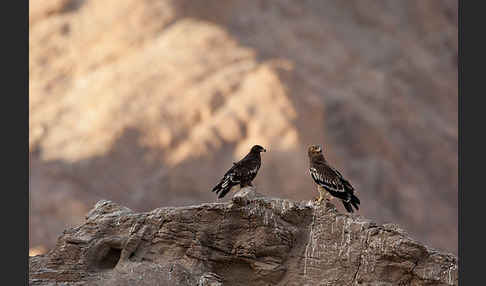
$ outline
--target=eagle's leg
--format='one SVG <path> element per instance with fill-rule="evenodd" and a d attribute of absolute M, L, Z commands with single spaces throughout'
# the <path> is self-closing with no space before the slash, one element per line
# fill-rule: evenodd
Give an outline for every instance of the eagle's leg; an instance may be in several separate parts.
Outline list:
<path fill-rule="evenodd" d="M 320 205 L 322 200 L 326 198 L 326 194 L 327 192 L 323 187 L 319 186 L 318 185 L 319 196 L 319 200 L 318 198 L 317 204 L 319 204 Z"/>
<path fill-rule="evenodd" d="M 321 186 L 317 185 L 317 190 L 319 194 L 320 192 L 320 187 Z M 319 196 L 315 198 L 316 203 L 319 199 L 320 197 L 320 196 Z"/>
<path fill-rule="evenodd" d="M 333 196 L 329 193 L 331 192 L 326 191 L 325 195 L 326 201 L 327 201 L 329 202 L 333 200 Z"/>

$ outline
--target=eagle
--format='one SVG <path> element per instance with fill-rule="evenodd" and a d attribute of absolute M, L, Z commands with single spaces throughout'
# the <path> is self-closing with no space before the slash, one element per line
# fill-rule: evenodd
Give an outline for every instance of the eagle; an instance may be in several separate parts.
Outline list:
<path fill-rule="evenodd" d="M 351 213 L 354 212 L 353 207 L 357 210 L 359 209 L 360 200 L 354 194 L 354 189 L 347 179 L 345 179 L 340 172 L 328 164 L 322 153 L 322 148 L 318 145 L 312 145 L 308 147 L 309 166 L 309 171 L 312 178 L 317 185 L 319 196 L 317 203 L 320 204 L 323 199 L 327 197 L 328 192 L 332 197 L 336 197 L 341 200 L 346 210 Z"/>
<path fill-rule="evenodd" d="M 251 183 L 256 176 L 261 165 L 261 152 L 266 152 L 266 149 L 259 145 L 254 145 L 249 152 L 244 158 L 237 162 L 233 162 L 233 166 L 225 173 L 223 177 L 220 181 L 211 191 L 219 194 L 218 199 L 223 197 L 230 191 L 232 187 L 238 185 L 242 188 L 246 186 L 252 186 L 252 183 Z"/>

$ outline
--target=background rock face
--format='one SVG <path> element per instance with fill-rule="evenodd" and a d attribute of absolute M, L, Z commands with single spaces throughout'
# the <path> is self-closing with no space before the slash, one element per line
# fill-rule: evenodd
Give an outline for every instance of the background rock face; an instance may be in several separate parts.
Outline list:
<path fill-rule="evenodd" d="M 157 209 L 146 213 L 137 213 L 108 201 L 100 201 L 87 216 L 84 224 L 67 230 L 60 236 L 55 248 L 46 255 L 36 256 L 29 259 L 31 285 L 51 285 L 56 282 L 65 285 L 87 284 L 92 285 L 340 285 L 457 285 L 457 257 L 430 249 L 411 239 L 395 225 L 380 226 L 358 217 L 338 213 L 332 204 L 317 206 L 307 202 L 295 202 L 288 200 L 266 198 L 245 187 L 230 203 L 213 203 L 177 208 L 170 207 Z"/>
<path fill-rule="evenodd" d="M 434 247 L 457 253 L 457 2 L 444 0 L 414 1 L 263 1 L 77 0 L 30 0 L 30 132 L 30 247 L 53 247 L 57 236 L 66 226 L 82 223 L 80 219 L 99 199 L 110 199 L 137 211 L 147 211 L 162 206 L 179 206 L 216 200 L 210 190 L 231 163 L 246 154 L 253 143 L 267 148 L 256 184 L 267 195 L 305 201 L 317 195 L 307 170 L 306 148 L 310 144 L 323 144 L 326 157 L 355 185 L 362 203 L 360 213 L 379 222 L 399 223 L 416 238 Z"/>

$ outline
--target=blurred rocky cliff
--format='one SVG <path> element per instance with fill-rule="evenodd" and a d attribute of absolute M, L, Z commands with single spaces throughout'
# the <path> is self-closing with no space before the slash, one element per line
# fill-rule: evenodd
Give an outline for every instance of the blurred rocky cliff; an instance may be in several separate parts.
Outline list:
<path fill-rule="evenodd" d="M 413 237 L 433 247 L 457 253 L 458 138 L 457 101 L 457 2 L 444 0 L 414 1 L 275 1 L 103 0 L 30 0 L 29 106 L 30 196 L 30 246 L 51 249 L 64 228 L 81 223 L 82 216 L 100 199 L 109 199 L 137 211 L 147 211 L 163 206 L 180 206 L 216 200 L 210 190 L 224 172 L 255 143 L 267 147 L 255 185 L 268 195 L 297 200 L 308 200 L 318 195 L 307 171 L 306 147 L 310 144 L 323 144 L 328 158 L 355 186 L 361 200 L 360 214 L 377 221 L 398 223 L 410 232 Z"/>

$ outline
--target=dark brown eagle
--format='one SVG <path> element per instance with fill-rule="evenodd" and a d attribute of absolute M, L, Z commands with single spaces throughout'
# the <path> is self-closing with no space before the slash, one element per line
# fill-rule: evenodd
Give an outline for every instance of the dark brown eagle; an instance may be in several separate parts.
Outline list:
<path fill-rule="evenodd" d="M 317 184 L 319 193 L 318 204 L 327 196 L 327 192 L 333 196 L 339 198 L 348 212 L 353 212 L 352 205 L 357 211 L 359 208 L 360 201 L 354 194 L 354 189 L 349 182 L 349 181 L 344 178 L 339 171 L 329 165 L 322 153 L 322 148 L 318 145 L 311 145 L 308 149 L 309 162 L 310 166 L 309 171 L 315 183 Z"/>
<path fill-rule="evenodd" d="M 266 152 L 266 149 L 259 145 L 254 145 L 246 156 L 238 162 L 234 163 L 232 167 L 228 170 L 220 181 L 212 190 L 212 192 L 220 193 L 219 194 L 218 198 L 222 198 L 230 191 L 232 187 L 238 185 L 242 188 L 246 186 L 252 186 L 252 183 L 251 183 L 256 176 L 259 169 L 261 165 L 261 152 Z"/>

